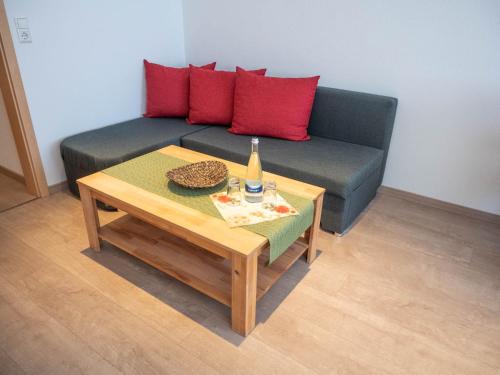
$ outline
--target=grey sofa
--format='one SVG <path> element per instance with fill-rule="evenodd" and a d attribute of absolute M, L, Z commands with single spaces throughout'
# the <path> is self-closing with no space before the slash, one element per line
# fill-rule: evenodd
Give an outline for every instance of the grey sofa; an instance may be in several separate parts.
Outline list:
<path fill-rule="evenodd" d="M 388 97 L 323 87 L 318 87 L 309 126 L 310 141 L 297 142 L 271 138 L 260 137 L 260 152 L 264 170 L 325 187 L 326 191 L 321 222 L 322 228 L 328 231 L 342 233 L 347 229 L 375 195 L 382 180 L 393 127 L 398 99 Z M 159 148 L 173 144 L 245 164 L 248 159 L 251 137 L 231 134 L 222 126 L 187 125 L 184 119 L 174 118 L 139 118 L 79 134 L 65 139 L 61 144 L 61 152 L 70 189 L 74 194 L 78 195 L 76 179 Z"/>

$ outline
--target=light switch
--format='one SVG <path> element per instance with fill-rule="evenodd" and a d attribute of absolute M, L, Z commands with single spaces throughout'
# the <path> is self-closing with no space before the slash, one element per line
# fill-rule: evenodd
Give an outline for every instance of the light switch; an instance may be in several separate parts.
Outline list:
<path fill-rule="evenodd" d="M 28 19 L 25 17 L 17 17 L 19 18 L 15 18 L 15 24 L 17 29 L 25 29 L 29 28 Z"/>
<path fill-rule="evenodd" d="M 17 30 L 19 42 L 24 43 L 31 43 L 32 41 L 30 30 L 27 28 L 18 28 Z"/>

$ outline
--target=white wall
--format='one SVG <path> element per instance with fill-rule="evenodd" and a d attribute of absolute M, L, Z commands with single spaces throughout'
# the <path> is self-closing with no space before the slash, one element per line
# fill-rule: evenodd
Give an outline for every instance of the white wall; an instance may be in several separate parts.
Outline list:
<path fill-rule="evenodd" d="M 184 24 L 187 61 L 200 64 L 216 60 L 219 68 L 232 68 L 237 64 L 246 68 L 267 67 L 270 75 L 321 75 L 320 85 L 394 96 L 400 100 L 384 181 L 385 185 L 474 208 L 500 214 L 500 0 L 419 1 L 273 0 L 251 2 L 230 0 L 189 0 L 184 2 Z"/>
<path fill-rule="evenodd" d="M 48 183 L 54 184 L 66 179 L 59 152 L 59 143 L 66 136 L 116 122 L 141 116 L 144 108 L 143 57 L 164 64 L 185 65 L 181 0 L 95 0 L 75 1 L 53 0 L 5 0 L 6 7 L 22 77 Z M 18 43 L 14 23 L 14 17 L 28 17 L 33 41 L 30 45 Z"/>
<path fill-rule="evenodd" d="M 17 173 L 23 176 L 23 173 L 20 161 L 18 155 L 7 112 L 3 98 L 3 97 L 0 93 L 0 166 Z"/>

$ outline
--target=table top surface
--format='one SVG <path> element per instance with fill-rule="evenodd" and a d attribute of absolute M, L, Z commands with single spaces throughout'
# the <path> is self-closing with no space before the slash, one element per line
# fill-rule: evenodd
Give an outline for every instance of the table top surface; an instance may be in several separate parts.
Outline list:
<path fill-rule="evenodd" d="M 175 225 L 204 238 L 208 241 L 219 244 L 223 249 L 243 255 L 248 255 L 257 250 L 261 250 L 268 246 L 268 241 L 265 237 L 240 227 L 231 229 L 224 220 L 211 216 L 135 186 L 101 172 L 90 175 L 79 179 L 78 183 L 86 186 L 91 190 L 113 198 L 155 216 L 156 219 Z M 224 162 L 228 168 L 230 174 L 244 179 L 246 172 L 246 166 L 187 149 L 176 146 L 169 146 L 157 151 L 190 162 L 196 162 L 206 160 L 218 160 Z M 320 187 L 270 173 L 264 172 L 262 177 L 266 180 L 274 180 L 280 190 L 315 201 L 325 190 Z"/>

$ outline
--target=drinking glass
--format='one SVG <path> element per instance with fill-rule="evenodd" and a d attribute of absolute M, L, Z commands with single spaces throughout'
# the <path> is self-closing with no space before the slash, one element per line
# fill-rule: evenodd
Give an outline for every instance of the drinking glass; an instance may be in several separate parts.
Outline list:
<path fill-rule="evenodd" d="M 274 181 L 266 181 L 264 182 L 264 186 L 263 199 L 264 203 L 275 205 L 277 200 L 277 189 L 276 182 Z"/>
<path fill-rule="evenodd" d="M 228 179 L 227 192 L 227 196 L 233 200 L 231 201 L 235 204 L 239 204 L 241 201 L 240 180 L 238 177 L 231 177 Z"/>

